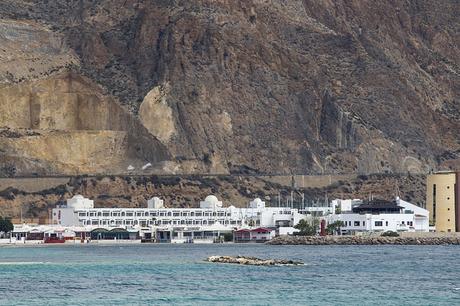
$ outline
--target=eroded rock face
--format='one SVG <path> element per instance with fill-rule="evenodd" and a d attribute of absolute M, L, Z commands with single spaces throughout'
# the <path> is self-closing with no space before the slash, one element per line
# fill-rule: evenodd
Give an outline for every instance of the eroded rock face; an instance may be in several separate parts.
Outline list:
<path fill-rule="evenodd" d="M 86 78 L 74 73 L 62 73 L 41 80 L 27 81 L 12 85 L 0 85 L 0 127 L 4 127 L 0 136 L 0 166 L 13 165 L 16 174 L 25 175 L 32 173 L 43 174 L 122 173 L 126 170 L 126 166 L 130 163 L 144 164 L 146 159 L 155 163 L 168 159 L 168 151 L 154 136 L 150 135 L 137 119 L 114 100 L 104 95 L 101 89 Z"/>
<path fill-rule="evenodd" d="M 227 172 L 246 167 L 267 173 L 376 172 L 423 172 L 436 167 L 458 167 L 460 158 L 458 99 L 460 52 L 458 13 L 460 4 L 454 0 L 438 2 L 412 0 L 396 4 L 392 1 L 251 1 L 157 1 L 117 0 L 77 1 L 29 1 L 5 0 L 0 3 L 0 16 L 4 22 L 33 20 L 36 25 L 27 24 L 28 37 L 47 46 L 43 55 L 37 54 L 37 58 L 47 58 L 46 53 L 63 54 L 62 63 L 77 63 L 67 68 L 78 71 L 105 89 L 107 96 L 114 96 L 142 121 L 143 141 L 136 141 L 137 150 L 153 153 L 155 148 L 146 148 L 150 135 L 158 139 L 171 155 L 166 168 L 179 172 Z M 34 78 L 34 73 L 18 72 L 24 78 Z M 48 69 L 49 60 L 44 62 L 40 71 Z"/>
<path fill-rule="evenodd" d="M 0 137 L 0 145 L 3 149 L 2 155 L 6 156 L 13 156 L 16 158 L 33 161 L 38 161 L 42 164 L 53 165 L 48 167 L 52 168 L 54 173 L 74 174 L 87 173 L 102 173 L 108 170 L 121 172 L 122 162 L 126 157 L 128 145 L 127 140 L 127 133 L 123 131 L 106 131 L 42 131 L 38 134 L 30 136 L 25 135 L 15 138 Z M 23 174 L 31 170 L 17 166 L 16 170 L 18 174 Z"/>
<path fill-rule="evenodd" d="M 2 43 L 0 49 L 0 84 L 11 84 L 20 81 L 35 79 L 43 79 L 54 73 L 67 70 L 71 67 L 78 67 L 80 62 L 75 52 L 67 44 L 63 35 L 54 31 L 44 24 L 26 19 L 14 20 L 6 18 L 0 20 L 0 40 Z"/>
<path fill-rule="evenodd" d="M 120 130 L 122 123 L 113 120 L 118 120 L 118 113 L 123 111 L 117 105 L 102 95 L 97 87 L 92 85 L 89 80 L 72 73 L 65 73 L 42 80 L 28 82 L 0 87 L 0 124 L 6 127 L 51 130 Z"/>

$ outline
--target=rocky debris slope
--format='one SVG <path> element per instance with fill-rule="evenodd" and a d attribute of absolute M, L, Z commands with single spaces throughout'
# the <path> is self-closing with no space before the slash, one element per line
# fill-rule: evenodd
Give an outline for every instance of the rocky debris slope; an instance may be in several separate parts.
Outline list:
<path fill-rule="evenodd" d="M 216 263 L 222 263 L 237 264 L 246 265 L 265 266 L 296 265 L 304 265 L 304 263 L 299 261 L 288 260 L 278 259 L 261 259 L 256 257 L 242 256 L 211 256 L 206 259 L 206 261 Z"/>
<path fill-rule="evenodd" d="M 329 178 L 321 185 L 309 187 L 309 178 L 305 177 L 306 187 L 299 187 L 293 188 L 289 183 L 285 184 L 274 182 L 275 178 L 281 182 L 281 177 L 229 176 L 114 176 L 5 179 L 0 179 L 0 207 L 3 215 L 15 218 L 23 217 L 37 222 L 37 218 L 45 221 L 49 216 L 49 210 L 58 204 L 62 204 L 68 199 L 77 194 L 81 194 L 94 200 L 96 207 L 146 207 L 148 199 L 154 196 L 158 196 L 164 199 L 166 207 L 195 207 L 208 195 L 213 194 L 223 201 L 225 206 L 247 207 L 248 202 L 259 196 L 269 206 L 287 205 L 287 200 L 291 198 L 291 191 L 295 207 L 301 206 L 303 196 L 307 205 L 322 205 L 326 201 L 325 197 L 331 198 L 366 198 L 371 194 L 376 197 L 388 200 L 397 195 L 396 187 L 399 191 L 399 196 L 403 199 L 419 205 L 424 204 L 425 190 L 424 186 L 425 176 L 370 175 L 365 177 L 361 176 L 329 183 Z M 291 177 L 287 176 L 284 181 L 291 182 Z"/>
<path fill-rule="evenodd" d="M 52 77 L 57 73 L 69 71 L 85 76 L 103 88 L 105 96 L 120 103 L 142 123 L 136 127 L 149 133 L 134 142 L 145 161 L 158 160 L 158 150 L 144 149 L 157 140 L 167 151 L 168 164 L 157 171 L 183 173 L 228 173 L 247 168 L 266 173 L 381 172 L 423 172 L 436 167 L 458 167 L 460 161 L 459 122 L 460 71 L 459 2 L 455 0 L 437 1 L 331 1 L 302 0 L 284 1 L 215 1 L 207 0 L 173 1 L 105 0 L 38 1 L 5 0 L 0 2 L 0 25 L 6 44 L 0 45 L 0 79 L 10 85 L 17 84 L 21 90 L 23 82 Z M 87 114 L 101 110 L 81 105 Z"/>
<path fill-rule="evenodd" d="M 267 242 L 267 244 L 276 245 L 386 245 L 384 244 L 393 245 L 460 245 L 460 237 L 385 237 L 347 236 L 327 236 L 323 237 L 311 236 L 292 236 L 282 235 L 284 236 L 279 236 Z"/>

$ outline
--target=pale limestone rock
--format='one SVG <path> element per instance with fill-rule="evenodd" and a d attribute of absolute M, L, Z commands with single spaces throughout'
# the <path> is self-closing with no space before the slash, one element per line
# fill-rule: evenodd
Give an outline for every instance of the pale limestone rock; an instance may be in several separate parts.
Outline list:
<path fill-rule="evenodd" d="M 234 134 L 233 133 L 232 126 L 232 121 L 230 116 L 227 111 L 223 111 L 222 113 L 217 115 L 216 117 L 217 117 L 216 125 L 220 127 L 222 130 L 230 135 Z"/>
<path fill-rule="evenodd" d="M 3 154 L 10 156 L 15 156 L 25 159 L 46 161 L 54 165 L 59 172 L 72 174 L 101 172 L 107 169 L 118 170 L 127 153 L 127 133 L 123 131 L 40 131 L 39 135 L 24 136 L 16 138 L 12 138 L 0 137 L 0 147 L 4 150 Z"/>
<path fill-rule="evenodd" d="M 169 85 L 159 86 L 153 88 L 145 97 L 140 107 L 139 114 L 142 124 L 146 127 L 148 131 L 163 143 L 168 143 L 176 131 L 174 123 L 173 112 L 171 108 L 167 103 L 166 96 L 169 90 Z"/>

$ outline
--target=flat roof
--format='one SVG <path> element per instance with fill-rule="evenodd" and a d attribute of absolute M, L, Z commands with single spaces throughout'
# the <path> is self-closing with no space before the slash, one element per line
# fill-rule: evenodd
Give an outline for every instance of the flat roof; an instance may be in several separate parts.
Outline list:
<path fill-rule="evenodd" d="M 440 171 L 436 171 L 432 173 L 430 173 L 430 175 L 437 174 L 455 174 L 460 171 L 460 170 L 442 170 Z"/>

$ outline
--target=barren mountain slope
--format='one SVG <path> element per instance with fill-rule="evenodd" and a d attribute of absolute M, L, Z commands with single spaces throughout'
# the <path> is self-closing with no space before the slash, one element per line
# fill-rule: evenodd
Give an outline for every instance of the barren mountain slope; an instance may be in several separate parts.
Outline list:
<path fill-rule="evenodd" d="M 130 124 L 117 125 L 117 130 L 127 133 L 128 141 L 112 141 L 101 154 L 85 155 L 87 167 L 71 171 L 81 173 L 104 173 L 125 169 L 131 163 L 136 163 L 136 169 L 146 161 L 156 164 L 150 171 L 163 172 L 201 172 L 224 173 L 249 169 L 269 173 L 374 172 L 424 172 L 433 168 L 459 167 L 460 161 L 460 76 L 460 4 L 457 0 L 435 1 L 365 1 L 314 1 L 197 1 L 145 1 L 123 0 L 70 1 L 6 0 L 0 2 L 0 36 L 9 43 L 0 45 L 0 93 L 19 89 L 9 99 L 9 111 L 14 115 L 16 102 L 32 83 L 59 77 L 65 72 L 94 84 L 84 87 L 87 94 L 95 85 L 100 99 L 110 101 L 105 111 L 81 98 L 74 111 L 83 116 L 121 108 Z M 18 153 L 10 136 L 6 149 L 0 150 L 0 160 L 6 173 L 66 173 L 66 160 L 58 155 L 48 156 Z M 42 111 L 51 99 L 41 99 L 39 110 L 33 109 L 35 99 L 27 100 L 34 116 L 46 121 Z M 0 126 L 35 129 L 34 125 L 17 127 L 0 115 Z M 116 150 L 114 171 L 103 158 Z M 57 128 L 69 131 L 76 126 L 65 125 Z M 101 127 L 101 131 L 114 129 L 113 125 Z M 141 139 L 132 138 L 141 130 Z M 42 92 L 53 87 L 41 87 Z"/>

